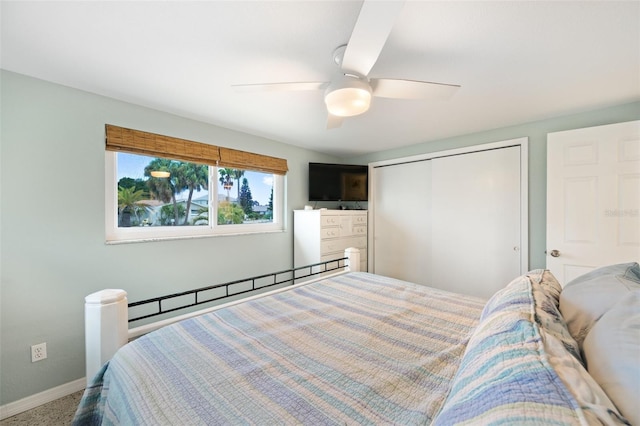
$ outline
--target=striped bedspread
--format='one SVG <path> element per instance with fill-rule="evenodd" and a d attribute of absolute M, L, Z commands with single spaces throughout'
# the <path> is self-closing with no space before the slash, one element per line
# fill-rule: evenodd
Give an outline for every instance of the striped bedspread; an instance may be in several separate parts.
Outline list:
<path fill-rule="evenodd" d="M 320 281 L 229 307 L 160 329 L 124 346 L 100 373 L 86 391 L 76 415 L 75 424 L 178 425 L 202 424 L 309 425 L 454 425 L 580 425 L 590 424 L 584 412 L 594 405 L 579 401 L 554 368 L 546 351 L 530 275 L 520 276 L 485 303 L 477 299 L 365 273 L 352 273 Z M 603 417 L 602 424 L 615 424 Z M 567 357 L 574 357 L 561 345 Z"/>
<path fill-rule="evenodd" d="M 175 324 L 146 335 L 123 347 L 100 373 L 86 391 L 76 416 L 75 424 L 179 425 L 194 424 L 430 424 L 440 410 L 446 398 L 471 334 L 479 319 L 484 303 L 476 299 L 365 273 L 350 273 L 247 302 Z"/>

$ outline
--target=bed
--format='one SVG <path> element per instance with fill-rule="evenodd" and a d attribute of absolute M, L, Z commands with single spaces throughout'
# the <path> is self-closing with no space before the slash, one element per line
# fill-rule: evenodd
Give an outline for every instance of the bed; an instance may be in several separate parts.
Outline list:
<path fill-rule="evenodd" d="M 564 291 L 549 271 L 535 270 L 513 280 L 488 301 L 362 272 L 350 272 L 316 280 L 189 318 L 153 331 L 122 346 L 91 380 L 78 407 L 74 424 L 206 425 L 227 424 L 438 424 L 629 424 L 639 419 L 633 401 L 640 396 L 637 358 L 640 299 L 640 270 L 637 263 L 612 266 L 583 281 L 566 286 Z M 606 277 L 618 283 L 618 295 L 585 313 L 574 302 L 586 298 L 593 306 L 602 296 L 586 297 L 584 288 L 602 288 Z M 620 329 L 620 315 L 629 319 L 623 344 L 612 354 L 602 351 L 601 341 L 612 340 L 606 324 L 597 330 L 609 314 L 611 326 Z M 623 361 L 628 368 L 612 379 Z M 618 357 L 626 353 L 627 359 L 604 360 L 610 355 Z M 572 320 L 566 321 L 561 312 L 562 304 Z"/>

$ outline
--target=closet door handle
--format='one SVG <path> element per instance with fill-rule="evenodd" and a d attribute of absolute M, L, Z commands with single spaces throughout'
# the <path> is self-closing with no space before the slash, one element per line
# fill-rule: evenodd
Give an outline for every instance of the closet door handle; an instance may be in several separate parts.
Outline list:
<path fill-rule="evenodd" d="M 556 249 L 552 250 L 551 249 L 550 255 L 553 257 L 560 257 L 560 253 L 559 250 L 554 250 Z"/>

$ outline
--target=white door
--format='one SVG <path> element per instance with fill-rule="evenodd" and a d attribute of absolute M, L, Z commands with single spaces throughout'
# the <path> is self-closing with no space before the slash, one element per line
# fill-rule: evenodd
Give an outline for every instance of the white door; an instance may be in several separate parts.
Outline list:
<path fill-rule="evenodd" d="M 434 183 L 432 190 L 432 253 L 431 286 L 487 298 L 506 285 L 521 273 L 520 251 L 521 247 L 521 214 L 520 145 L 506 148 L 447 157 L 433 160 L 432 179 Z"/>
<path fill-rule="evenodd" d="M 409 163 L 385 166 L 374 169 L 372 186 L 375 203 L 370 231 L 373 236 L 373 255 L 369 258 L 375 258 L 375 262 L 370 262 L 370 270 L 377 274 L 388 276 L 416 283 L 423 283 L 428 276 L 431 266 L 430 261 L 429 245 L 431 221 L 430 216 L 431 201 L 431 161 L 420 161 Z"/>
<path fill-rule="evenodd" d="M 547 266 L 563 286 L 576 277 L 603 265 L 635 261 L 640 261 L 640 121 L 629 122 L 553 133 L 548 134 L 547 141 Z"/>

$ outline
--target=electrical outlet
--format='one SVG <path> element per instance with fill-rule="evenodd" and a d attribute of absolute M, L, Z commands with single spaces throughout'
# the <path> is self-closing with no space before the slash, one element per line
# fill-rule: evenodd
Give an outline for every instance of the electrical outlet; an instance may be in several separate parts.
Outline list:
<path fill-rule="evenodd" d="M 32 363 L 35 362 L 43 360 L 47 358 L 47 354 L 46 341 L 45 343 L 41 343 L 36 345 L 31 346 L 31 359 Z"/>

